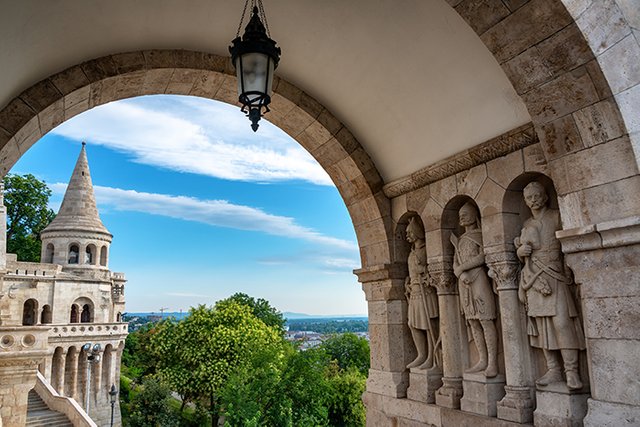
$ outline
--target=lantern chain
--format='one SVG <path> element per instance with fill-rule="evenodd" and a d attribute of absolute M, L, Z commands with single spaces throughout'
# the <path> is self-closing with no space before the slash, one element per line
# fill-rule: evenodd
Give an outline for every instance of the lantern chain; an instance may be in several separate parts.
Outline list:
<path fill-rule="evenodd" d="M 266 18 L 266 16 L 263 5 L 262 0 L 251 0 L 251 7 L 252 11 L 254 7 L 257 7 L 259 11 L 259 15 L 265 27 L 266 31 L 268 37 L 270 37 L 270 32 L 268 24 Z M 247 8 L 248 10 L 249 2 L 250 0 L 246 0 L 244 6 L 242 15 L 238 27 L 236 34 L 236 38 L 240 36 L 242 25 L 245 19 Z"/>

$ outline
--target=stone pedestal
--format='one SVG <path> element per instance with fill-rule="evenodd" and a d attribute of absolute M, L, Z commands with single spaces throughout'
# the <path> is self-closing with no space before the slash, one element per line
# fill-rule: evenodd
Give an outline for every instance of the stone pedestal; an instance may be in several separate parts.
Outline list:
<path fill-rule="evenodd" d="M 584 418 L 587 412 L 587 401 L 589 397 L 589 393 L 579 392 L 570 392 L 564 383 L 557 383 L 545 387 L 544 390 L 540 389 L 536 390 L 536 395 L 537 407 L 533 414 L 534 418 L 534 425 L 539 426 L 570 427 L 582 427 Z"/>
<path fill-rule="evenodd" d="M 527 386 L 520 387 L 507 385 L 505 388 L 506 395 L 497 403 L 497 418 L 512 421 L 522 424 L 527 424 L 533 422 L 534 401 L 532 388 Z"/>
<path fill-rule="evenodd" d="M 504 385 L 505 387 L 505 379 L 504 375 L 498 375 L 493 378 L 487 378 L 483 373 L 463 373 L 463 396 L 460 402 L 462 411 L 469 412 L 491 417 L 497 416 L 497 403 L 505 394 Z"/>
<path fill-rule="evenodd" d="M 415 368 L 411 368 L 409 376 L 409 386 L 407 390 L 407 397 L 412 400 L 428 403 L 436 403 L 435 395 L 436 391 L 442 386 L 442 369 L 435 367 L 427 370 Z"/>
<path fill-rule="evenodd" d="M 443 378 L 443 386 L 436 392 L 436 404 L 439 406 L 456 409 L 460 407 L 460 402 L 462 395 L 462 378 Z"/>

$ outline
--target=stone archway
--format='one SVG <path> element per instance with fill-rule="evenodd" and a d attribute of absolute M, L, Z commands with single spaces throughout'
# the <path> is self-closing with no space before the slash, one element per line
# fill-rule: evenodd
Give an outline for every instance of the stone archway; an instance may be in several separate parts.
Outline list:
<path fill-rule="evenodd" d="M 563 218 L 562 245 L 581 285 L 592 294 L 584 303 L 602 299 L 603 315 L 618 313 L 602 290 L 608 279 L 605 272 L 615 270 L 622 280 L 637 284 L 637 261 L 630 260 L 626 250 L 637 250 L 640 200 L 637 196 L 640 183 L 638 172 L 640 125 L 637 117 L 640 94 L 640 49 L 636 36 L 640 21 L 630 0 L 447 0 L 475 31 L 495 57 L 528 108 L 541 145 L 544 162 L 556 186 Z M 418 171 L 395 185 L 399 190 L 382 191 L 383 182 L 369 156 L 345 126 L 307 94 L 282 79 L 276 79 L 272 121 L 305 146 L 333 178 L 350 211 L 360 245 L 363 268 L 358 273 L 369 302 L 373 360 L 368 384 L 370 408 L 368 414 L 371 425 L 392 425 L 392 418 L 404 409 L 398 406 L 390 409 L 390 397 L 401 397 L 406 387 L 405 366 L 397 361 L 397 348 L 404 347 L 403 286 L 405 275 L 403 268 L 392 262 L 391 249 L 393 240 L 389 198 L 404 197 L 406 205 L 420 204 L 431 196 L 426 192 L 413 196 L 406 193 L 436 181 L 427 171 Z M 206 97 L 235 103 L 235 81 L 227 59 L 210 54 L 182 51 L 139 51 L 111 55 L 73 66 L 30 87 L 0 111 L 0 173 L 4 174 L 24 151 L 55 125 L 89 108 L 116 99 L 154 93 L 180 93 Z M 598 424 L 597 416 L 615 408 L 625 411 L 640 402 L 606 374 L 606 365 L 593 374 L 596 381 L 592 386 L 592 424 Z M 624 351 L 632 355 L 637 347 L 637 336 L 632 330 L 612 331 L 612 326 L 592 325 L 593 348 L 602 360 Z M 462 159 L 440 178 L 455 178 L 456 173 L 488 160 Z M 598 344 L 614 337 L 616 346 Z M 524 156 L 517 159 L 524 163 L 533 159 Z"/>
<path fill-rule="evenodd" d="M 179 50 L 151 50 L 110 55 L 86 62 L 67 69 L 38 83 L 10 102 L 0 113 L 0 174 L 5 175 L 21 155 L 46 133 L 64 121 L 93 107 L 120 99 L 152 94 L 177 94 L 203 97 L 237 105 L 236 81 L 229 59 L 211 54 Z M 285 80 L 275 77 L 273 86 L 274 94 L 268 119 L 286 132 L 312 154 L 333 180 L 348 208 L 357 235 L 363 265 L 374 265 L 385 262 L 390 256 L 388 241 L 389 207 L 388 201 L 382 194 L 382 180 L 375 166 L 361 145 L 343 124 L 313 98 Z"/>

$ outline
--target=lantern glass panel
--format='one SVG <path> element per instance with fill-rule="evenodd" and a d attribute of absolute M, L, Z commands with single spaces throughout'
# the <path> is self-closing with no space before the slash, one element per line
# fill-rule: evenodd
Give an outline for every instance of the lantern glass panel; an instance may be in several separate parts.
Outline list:
<path fill-rule="evenodd" d="M 237 58 L 236 63 L 236 67 L 238 74 L 242 73 L 242 78 L 238 75 L 238 94 L 244 93 L 248 99 L 252 103 L 260 98 L 264 94 L 271 95 L 273 74 L 273 62 L 268 55 L 260 53 L 247 53 Z M 257 93 L 249 93 L 251 92 L 259 92 Z"/>

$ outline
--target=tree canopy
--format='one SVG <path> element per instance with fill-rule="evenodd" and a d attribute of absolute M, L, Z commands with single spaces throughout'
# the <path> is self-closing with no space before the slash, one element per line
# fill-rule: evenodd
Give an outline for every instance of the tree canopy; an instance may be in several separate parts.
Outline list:
<path fill-rule="evenodd" d="M 279 345 L 281 338 L 275 328 L 270 327 L 253 315 L 249 307 L 235 302 L 226 302 L 210 308 L 202 305 L 191 309 L 189 317 L 179 322 L 165 321 L 158 325 L 156 334 L 152 338 L 155 354 L 158 358 L 157 373 L 166 383 L 185 400 L 197 401 L 208 406 L 213 420 L 217 420 L 219 413 L 219 401 L 218 392 L 232 371 L 248 362 L 258 352 Z"/>
<path fill-rule="evenodd" d="M 7 252 L 17 254 L 18 260 L 23 261 L 40 262 L 41 244 L 39 233 L 54 219 L 55 213 L 48 206 L 51 191 L 44 182 L 29 174 L 23 176 L 8 174 L 4 179 L 5 190 L 4 195 L 4 201 L 7 211 Z"/>
<path fill-rule="evenodd" d="M 221 307 L 227 304 L 236 303 L 247 306 L 251 309 L 252 314 L 269 326 L 276 328 L 281 334 L 284 334 L 285 328 L 285 320 L 283 316 L 276 308 L 272 307 L 267 300 L 260 298 L 255 298 L 243 293 L 235 293 L 235 294 L 223 300 L 217 302 L 216 306 Z"/>

